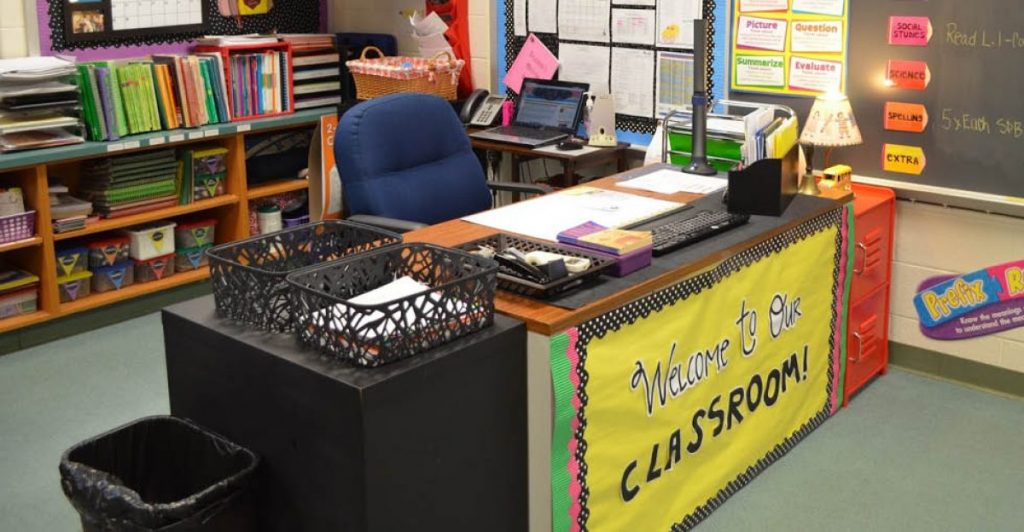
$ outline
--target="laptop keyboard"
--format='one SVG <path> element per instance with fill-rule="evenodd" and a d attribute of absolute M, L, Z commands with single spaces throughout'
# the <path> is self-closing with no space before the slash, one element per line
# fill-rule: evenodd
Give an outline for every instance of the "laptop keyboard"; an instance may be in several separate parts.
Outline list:
<path fill-rule="evenodd" d="M 744 224 L 749 220 L 749 216 L 736 214 L 720 211 L 703 210 L 690 217 L 680 220 L 672 221 L 652 228 L 653 244 L 653 254 L 661 255 L 725 231 L 737 226 Z"/>
<path fill-rule="evenodd" d="M 561 135 L 558 131 L 546 130 L 529 127 L 512 125 L 495 129 L 494 132 L 504 135 L 508 135 L 534 139 L 546 139 Z"/>

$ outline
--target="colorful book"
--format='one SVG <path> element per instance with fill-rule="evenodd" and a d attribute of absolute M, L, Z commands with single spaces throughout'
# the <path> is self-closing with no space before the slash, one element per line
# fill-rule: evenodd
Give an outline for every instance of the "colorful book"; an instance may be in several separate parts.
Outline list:
<path fill-rule="evenodd" d="M 116 121 L 114 104 L 111 89 L 111 70 L 106 67 L 98 67 L 95 69 L 97 80 L 97 84 L 103 111 L 103 115 L 107 137 L 108 140 L 117 140 L 120 138 Z"/>
<path fill-rule="evenodd" d="M 111 134 L 115 133 L 120 137 L 127 136 L 129 133 L 122 92 L 118 72 L 118 65 L 113 61 L 95 61 L 90 63 L 99 68 L 107 68 L 109 72 L 109 87 L 110 95 L 114 110 L 114 121 L 115 127 L 111 128 Z"/>
<path fill-rule="evenodd" d="M 90 139 L 96 141 L 103 140 L 103 132 L 100 128 L 100 124 L 95 107 L 95 101 L 92 94 L 92 84 L 90 80 L 90 65 L 85 64 L 81 65 L 77 65 L 78 74 L 77 79 L 80 89 L 84 117 L 86 122 L 88 135 Z"/>
<path fill-rule="evenodd" d="M 651 232 L 645 231 L 635 231 L 619 229 L 610 229 L 594 222 L 588 222 L 558 233 L 557 238 L 559 242 L 570 244 L 597 251 L 617 255 L 625 255 L 642 248 L 649 247 L 653 244 Z"/>

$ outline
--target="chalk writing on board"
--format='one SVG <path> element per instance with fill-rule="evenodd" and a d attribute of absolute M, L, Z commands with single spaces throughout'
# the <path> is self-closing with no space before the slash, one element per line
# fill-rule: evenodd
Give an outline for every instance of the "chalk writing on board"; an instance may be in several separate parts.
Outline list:
<path fill-rule="evenodd" d="M 1002 48 L 1017 49 L 1024 49 L 1024 32 L 981 29 L 975 28 L 962 28 L 957 22 L 951 22 L 946 25 L 945 39 L 947 44 L 957 47 L 998 49 Z"/>

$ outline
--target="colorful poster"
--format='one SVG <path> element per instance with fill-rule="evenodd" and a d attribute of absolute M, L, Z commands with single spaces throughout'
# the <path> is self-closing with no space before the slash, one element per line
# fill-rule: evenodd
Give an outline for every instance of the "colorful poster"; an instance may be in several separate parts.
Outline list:
<path fill-rule="evenodd" d="M 814 96 L 829 92 L 846 92 L 848 6 L 844 0 L 792 0 L 792 2 L 742 1 L 733 11 L 732 64 L 731 89 L 735 91 L 785 95 Z"/>
<path fill-rule="evenodd" d="M 963 275 L 933 277 L 922 282 L 914 299 L 914 305 L 919 317 L 921 331 L 927 337 L 939 340 L 961 340 L 994 334 L 1024 326 L 1024 259 L 994 266 Z"/>
<path fill-rule="evenodd" d="M 552 339 L 551 361 L 555 392 L 555 419 L 552 464 L 554 531 L 688 530 L 832 415 L 840 405 L 845 332 L 844 328 L 851 253 L 848 236 L 852 213 L 847 208 L 838 208 L 727 260 L 713 269 L 580 325 Z"/>

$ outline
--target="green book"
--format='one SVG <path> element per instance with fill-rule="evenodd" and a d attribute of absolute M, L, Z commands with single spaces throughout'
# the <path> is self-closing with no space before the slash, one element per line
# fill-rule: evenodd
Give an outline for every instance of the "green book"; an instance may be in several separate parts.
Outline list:
<path fill-rule="evenodd" d="M 92 84 L 90 80 L 89 69 L 89 65 L 77 65 L 78 75 L 77 79 L 81 94 L 82 105 L 89 136 L 91 140 L 102 140 L 102 133 L 99 128 L 99 123 L 95 106 L 95 101 L 92 92 Z"/>
<path fill-rule="evenodd" d="M 151 76 L 154 82 L 157 108 L 162 129 L 171 129 L 168 114 L 169 110 L 164 106 L 164 100 L 162 96 L 163 88 L 159 81 L 159 77 L 156 71 L 156 64 L 152 63 L 149 64 Z"/>
<path fill-rule="evenodd" d="M 94 61 L 85 64 L 95 65 L 97 67 L 107 67 L 110 71 L 110 85 L 111 97 L 114 108 L 115 127 L 109 129 L 112 131 L 116 130 L 117 136 L 125 136 L 129 134 L 126 114 L 118 72 L 119 67 L 112 61 Z"/>
<path fill-rule="evenodd" d="M 186 205 L 192 203 L 193 193 L 192 195 L 193 185 L 193 158 L 191 149 L 186 149 L 181 151 L 180 164 L 179 170 L 180 178 L 179 187 L 177 191 L 180 205 Z"/>
<path fill-rule="evenodd" d="M 213 92 L 213 80 L 209 68 L 210 61 L 200 59 L 200 71 L 203 81 L 204 104 L 209 118 L 209 123 L 220 123 Z"/>
<path fill-rule="evenodd" d="M 93 98 L 93 107 L 96 111 L 96 116 L 100 133 L 100 137 L 96 140 L 109 140 L 110 138 L 108 127 L 103 109 L 102 97 L 97 79 L 98 73 L 94 65 L 87 65 L 87 67 L 91 89 L 91 94 Z"/>
<path fill-rule="evenodd" d="M 138 114 L 138 105 L 136 85 L 134 74 L 134 65 L 128 64 L 118 67 L 118 79 L 124 103 L 124 107 L 129 134 L 135 134 L 140 132 L 140 128 Z"/>
<path fill-rule="evenodd" d="M 150 62 L 140 62 L 138 65 L 142 91 L 143 102 L 145 110 L 146 127 L 146 131 L 157 131 L 162 130 L 153 74 Z"/>

